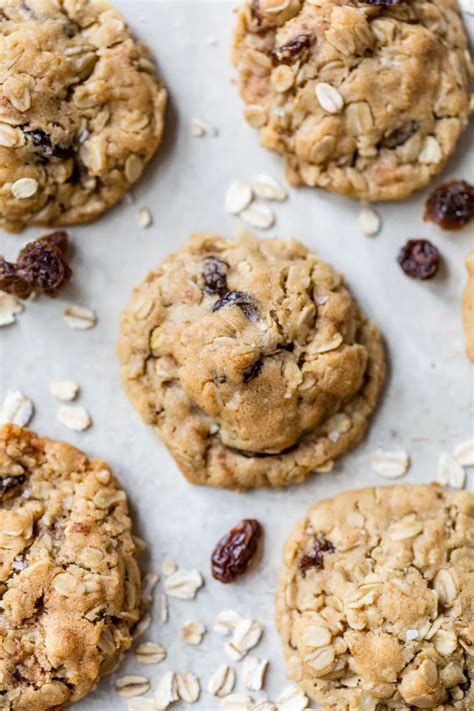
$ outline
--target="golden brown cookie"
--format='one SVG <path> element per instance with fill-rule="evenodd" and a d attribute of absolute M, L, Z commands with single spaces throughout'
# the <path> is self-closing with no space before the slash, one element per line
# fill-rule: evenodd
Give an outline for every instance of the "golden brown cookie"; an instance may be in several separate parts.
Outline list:
<path fill-rule="evenodd" d="M 239 11 L 234 40 L 234 63 L 239 73 L 241 94 L 246 104 L 245 115 L 250 124 L 260 129 L 262 145 L 283 155 L 290 183 L 315 186 L 366 200 L 402 199 L 427 184 L 442 168 L 467 124 L 470 98 L 469 83 L 470 61 L 466 34 L 462 25 L 456 0 L 418 0 L 387 2 L 355 0 L 247 0 Z"/>
<path fill-rule="evenodd" d="M 345 492 L 313 506 L 291 534 L 286 545 L 277 598 L 277 622 L 284 646 L 288 676 L 326 711 L 381 711 L 424 708 L 467 711 L 474 708 L 474 663 L 473 650 L 474 628 L 474 494 L 463 491 L 447 491 L 436 485 L 401 485 Z"/>
<path fill-rule="evenodd" d="M 468 274 L 468 279 L 463 297 L 463 318 L 466 352 L 470 360 L 474 362 L 474 252 L 471 252 L 466 259 L 466 266 Z"/>
<path fill-rule="evenodd" d="M 154 428 L 191 482 L 240 489 L 265 486 L 282 486 L 301 481 L 316 468 L 330 469 L 333 460 L 352 448 L 363 435 L 376 404 L 384 378 L 385 358 L 378 328 L 365 317 L 344 284 L 342 276 L 295 240 L 257 239 L 245 233 L 238 241 L 227 241 L 214 235 L 195 233 L 181 250 L 169 256 L 136 290 L 123 315 L 119 348 L 124 388 L 144 420 Z"/>
<path fill-rule="evenodd" d="M 92 221 L 120 199 L 137 180 L 160 144 L 163 131 L 166 93 L 146 47 L 135 41 L 122 16 L 104 0 L 65 0 L 61 3 L 51 0 L 1 0 L 0 5 L 0 227 L 15 231 L 28 224 L 67 225 Z"/>
<path fill-rule="evenodd" d="M 113 669 L 131 643 L 130 627 L 139 619 L 140 579 L 125 493 L 106 464 L 99 460 L 90 461 L 83 453 L 68 444 L 40 438 L 31 431 L 10 425 L 0 428 L 0 708 L 10 711 L 43 711 L 76 702 L 95 687 L 101 675 Z"/>

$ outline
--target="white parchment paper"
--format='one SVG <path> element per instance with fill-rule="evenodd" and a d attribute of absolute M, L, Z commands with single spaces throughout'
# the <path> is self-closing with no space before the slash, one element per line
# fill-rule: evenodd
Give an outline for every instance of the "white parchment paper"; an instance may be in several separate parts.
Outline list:
<path fill-rule="evenodd" d="M 283 542 L 291 528 L 316 499 L 362 485 L 387 483 L 369 469 L 369 457 L 376 447 L 407 449 L 413 462 L 406 480 L 425 483 L 435 479 L 438 456 L 473 434 L 473 370 L 464 353 L 460 301 L 465 281 L 464 256 L 473 246 L 473 227 L 450 234 L 422 221 L 424 193 L 406 202 L 378 205 L 384 226 L 377 238 L 365 238 L 356 227 L 357 202 L 311 189 L 290 190 L 289 201 L 275 207 L 279 219 L 270 234 L 298 238 L 344 272 L 359 302 L 383 330 L 390 361 L 390 373 L 384 397 L 365 442 L 338 463 L 331 474 L 313 476 L 304 484 L 281 491 L 260 491 L 244 494 L 189 486 L 151 429 L 141 422 L 122 391 L 115 352 L 120 310 L 126 305 L 132 288 L 170 251 L 179 247 L 190 232 L 197 229 L 232 236 L 240 222 L 223 211 L 225 188 L 236 178 L 249 179 L 261 171 L 283 180 L 281 159 L 259 147 L 257 132 L 245 124 L 230 62 L 233 3 L 177 0 L 148 2 L 116 1 L 139 37 L 151 46 L 171 96 L 165 140 L 159 154 L 130 199 L 92 225 L 72 229 L 74 279 L 58 300 L 42 298 L 28 305 L 16 324 L 0 330 L 0 396 L 9 388 L 20 389 L 34 400 L 37 412 L 30 426 L 44 436 L 67 439 L 90 454 L 108 460 L 129 493 L 138 532 L 149 544 L 143 567 L 156 572 L 166 556 L 174 559 L 184 568 L 198 567 L 207 581 L 194 602 L 170 600 L 170 621 L 160 626 L 157 603 L 153 610 L 153 624 L 144 639 L 161 642 L 168 650 L 167 660 L 158 666 L 141 666 L 130 654 L 118 673 L 138 673 L 153 678 L 153 688 L 164 671 L 191 671 L 199 676 L 204 691 L 194 709 L 218 709 L 218 700 L 206 693 L 208 677 L 225 659 L 222 638 L 211 630 L 216 612 L 230 607 L 265 624 L 263 640 L 251 653 L 271 660 L 265 688 L 273 699 L 287 686 L 280 645 L 273 622 L 273 598 Z M 232 585 L 223 586 L 209 575 L 209 555 L 217 540 L 242 517 L 257 517 L 265 529 L 265 551 L 259 569 Z M 427 284 L 408 279 L 395 262 L 399 247 L 412 237 L 430 238 L 444 254 L 443 266 L 437 278 Z M 58 404 L 48 392 L 48 382 L 54 379 L 74 379 L 82 385 L 78 403 L 88 407 L 95 423 L 89 431 L 76 435 L 55 420 Z M 77 705 L 78 711 L 114 711 L 127 708 L 126 702 L 114 694 L 113 677 L 103 680 L 96 691 Z M 67 303 L 78 303 L 96 310 L 99 320 L 95 329 L 83 332 L 69 330 L 61 317 Z M 472 133 L 465 137 L 440 180 L 454 177 L 473 178 Z M 210 630 L 200 647 L 186 647 L 179 639 L 179 629 L 188 620 L 201 620 Z M 12 258 L 22 245 L 47 231 L 32 229 L 18 235 L 0 234 L 0 252 Z M 219 136 L 192 137 L 189 125 L 195 116 L 219 128 Z M 138 226 L 137 210 L 144 205 L 153 212 L 154 225 L 145 230 Z M 237 689 L 242 690 L 241 662 L 235 664 L 239 679 Z M 473 486 L 474 473 L 470 471 L 468 486 Z"/>

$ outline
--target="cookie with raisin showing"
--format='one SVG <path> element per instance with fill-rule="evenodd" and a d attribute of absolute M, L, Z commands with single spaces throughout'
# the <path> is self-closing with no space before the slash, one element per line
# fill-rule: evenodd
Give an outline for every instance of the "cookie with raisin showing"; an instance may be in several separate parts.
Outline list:
<path fill-rule="evenodd" d="M 345 195 L 373 201 L 402 199 L 426 185 L 441 169 L 453 151 L 468 121 L 472 64 L 456 0 L 343 0 L 246 0 L 238 13 L 233 46 L 233 62 L 239 73 L 240 92 L 245 103 L 245 115 L 249 123 L 260 130 L 262 145 L 284 156 L 288 180 L 292 184 L 324 188 Z"/>
<path fill-rule="evenodd" d="M 291 534 L 286 544 L 276 599 L 276 618 L 284 649 L 288 677 L 325 711 L 411 709 L 444 709 L 467 711 L 474 707 L 472 639 L 474 630 L 474 494 L 464 491 L 448 491 L 437 485 L 404 485 L 368 488 L 341 493 L 312 507 Z"/>
<path fill-rule="evenodd" d="M 132 641 L 131 628 L 140 618 L 140 578 L 126 496 L 107 464 L 99 460 L 90 460 L 82 452 L 66 443 L 41 438 L 29 430 L 7 424 L 0 431 L 0 648 L 1 708 L 13 711 L 58 709 L 77 701 L 95 688 L 100 676 L 113 670 Z"/>
<path fill-rule="evenodd" d="M 157 74 L 148 49 L 133 37 L 122 15 L 103 0 L 66 0 L 60 3 L 47 0 L 4 0 L 1 5 L 0 24 L 0 227 L 16 232 L 30 224 L 65 226 L 92 221 L 121 199 L 139 178 L 161 142 L 167 93 Z"/>
<path fill-rule="evenodd" d="M 362 438 L 377 402 L 384 378 L 385 359 L 379 331 L 358 306 L 344 284 L 342 276 L 295 240 L 257 239 L 245 232 L 237 241 L 227 241 L 211 234 L 195 233 L 182 249 L 166 258 L 135 291 L 122 317 L 119 353 L 125 390 L 145 422 L 153 426 L 188 479 L 196 483 L 240 489 L 268 486 L 277 487 L 301 481 L 317 468 L 330 469 L 333 460 L 352 448 Z"/>

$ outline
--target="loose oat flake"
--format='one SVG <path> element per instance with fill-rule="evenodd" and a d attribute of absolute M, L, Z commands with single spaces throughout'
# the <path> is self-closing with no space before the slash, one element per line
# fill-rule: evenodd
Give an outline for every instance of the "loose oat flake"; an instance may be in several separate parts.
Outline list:
<path fill-rule="evenodd" d="M 253 706 L 251 698 L 243 694 L 231 694 L 221 699 L 220 706 L 223 711 L 252 711 Z"/>
<path fill-rule="evenodd" d="M 266 698 L 265 698 L 258 701 L 253 705 L 253 711 L 277 711 L 275 706 L 273 702 Z"/>
<path fill-rule="evenodd" d="M 150 682 L 146 677 L 135 675 L 128 675 L 117 679 L 115 686 L 118 695 L 125 698 L 139 696 L 147 692 L 150 688 Z"/>
<path fill-rule="evenodd" d="M 225 196 L 225 210 L 231 214 L 237 215 L 246 209 L 250 204 L 253 198 L 253 192 L 251 186 L 243 181 L 235 180 L 229 187 Z"/>
<path fill-rule="evenodd" d="M 240 217 L 247 223 L 253 227 L 258 229 L 265 230 L 271 228 L 275 222 L 275 215 L 271 209 L 266 205 L 255 201 L 240 213 Z"/>
<path fill-rule="evenodd" d="M 260 659 L 257 657 L 247 656 L 243 663 L 243 682 L 246 689 L 255 691 L 259 691 L 263 688 L 265 675 L 268 665 L 268 659 Z"/>
<path fill-rule="evenodd" d="M 286 200 L 288 196 L 287 190 L 272 177 L 264 174 L 258 174 L 252 181 L 251 186 L 256 196 L 264 200 L 275 201 L 281 202 Z"/>
<path fill-rule="evenodd" d="M 140 663 L 147 664 L 159 664 L 166 658 L 167 654 L 165 648 L 158 644 L 150 642 L 145 642 L 138 645 L 135 651 L 135 656 Z"/>
<path fill-rule="evenodd" d="M 226 650 L 233 659 L 238 660 L 244 656 L 248 651 L 256 646 L 260 640 L 263 633 L 263 626 L 259 623 L 252 619 L 243 619 L 235 627 L 231 640 L 226 646 Z"/>
<path fill-rule="evenodd" d="M 7 393 L 3 402 L 0 414 L 0 424 L 12 424 L 24 427 L 29 423 L 34 413 L 34 406 L 31 399 L 19 391 L 10 390 Z"/>
<path fill-rule="evenodd" d="M 462 489 L 464 487 L 466 478 L 466 473 L 463 467 L 458 463 L 454 457 L 447 453 L 442 453 L 439 459 L 438 466 L 438 482 L 443 485 L 458 489 Z"/>
<path fill-rule="evenodd" d="M 216 616 L 213 627 L 214 631 L 225 635 L 229 634 L 234 631 L 235 627 L 241 622 L 245 619 L 234 610 L 223 610 Z"/>
<path fill-rule="evenodd" d="M 279 711 L 302 711 L 308 706 L 308 699 L 302 690 L 299 687 L 293 686 L 285 689 L 276 700 L 276 706 Z"/>
<path fill-rule="evenodd" d="M 0 291 L 0 327 L 12 324 L 16 322 L 16 315 L 22 312 L 24 308 L 19 299 L 15 296 L 2 291 Z"/>
<path fill-rule="evenodd" d="M 203 584 L 203 580 L 201 575 L 196 569 L 190 570 L 178 569 L 178 570 L 166 578 L 164 582 L 165 592 L 172 597 L 180 599 L 192 599 L 196 596 L 197 591 Z"/>
<path fill-rule="evenodd" d="M 401 477 L 406 473 L 409 467 L 410 461 L 407 453 L 403 451 L 392 452 L 379 449 L 371 456 L 371 467 L 373 471 L 387 479 L 393 479 Z"/>
<path fill-rule="evenodd" d="M 160 680 L 155 695 L 155 704 L 157 709 L 164 711 L 172 703 L 179 700 L 176 677 L 173 672 L 167 672 Z"/>
<path fill-rule="evenodd" d="M 469 439 L 462 442 L 454 448 L 453 456 L 457 463 L 464 467 L 469 467 L 474 466 L 474 439 Z"/>
<path fill-rule="evenodd" d="M 200 683 L 198 677 L 191 673 L 187 672 L 180 672 L 175 675 L 176 679 L 177 691 L 179 698 L 183 700 L 186 703 L 195 703 L 198 699 L 200 695 Z"/>
<path fill-rule="evenodd" d="M 82 406 L 70 406 L 64 405 L 59 407 L 57 414 L 57 420 L 73 431 L 81 432 L 89 428 L 92 424 L 91 418 L 87 410 Z"/>
<path fill-rule="evenodd" d="M 77 305 L 69 305 L 64 311 L 64 320 L 69 327 L 76 330 L 87 330 L 93 328 L 97 322 L 97 318 L 93 311 L 88 308 Z"/>
<path fill-rule="evenodd" d="M 50 381 L 49 385 L 49 389 L 52 395 L 56 398 L 62 401 L 73 401 L 76 397 L 79 391 L 79 385 L 73 381 L 64 380 L 62 381 Z"/>
<path fill-rule="evenodd" d="M 208 692 L 220 698 L 227 696 L 231 693 L 235 685 L 236 675 L 234 668 L 225 664 L 219 667 L 212 675 L 208 683 Z"/>
<path fill-rule="evenodd" d="M 180 635 L 181 640 L 187 644 L 195 646 L 200 644 L 206 631 L 205 627 L 202 623 L 195 621 L 188 622 L 181 628 Z"/>
<path fill-rule="evenodd" d="M 368 206 L 364 206 L 360 211 L 357 220 L 358 227 L 363 234 L 367 236 L 374 236 L 379 233 L 381 226 L 381 219 L 378 213 L 372 208 Z"/>
<path fill-rule="evenodd" d="M 154 699 L 149 697 L 141 697 L 143 698 L 138 698 L 128 701 L 128 707 L 129 711 L 156 711 L 156 707 Z"/>
<path fill-rule="evenodd" d="M 159 600 L 160 621 L 163 623 L 167 622 L 169 617 L 168 604 L 167 597 L 163 594 L 161 594 Z"/>
<path fill-rule="evenodd" d="M 142 583 L 142 589 L 141 598 L 145 606 L 148 607 L 153 601 L 153 594 L 154 588 L 159 579 L 159 575 L 154 573 L 147 573 L 144 577 Z"/>
<path fill-rule="evenodd" d="M 146 613 L 139 621 L 135 627 L 133 631 L 133 639 L 135 640 L 139 638 L 147 631 L 151 624 L 152 619 L 150 614 Z"/>

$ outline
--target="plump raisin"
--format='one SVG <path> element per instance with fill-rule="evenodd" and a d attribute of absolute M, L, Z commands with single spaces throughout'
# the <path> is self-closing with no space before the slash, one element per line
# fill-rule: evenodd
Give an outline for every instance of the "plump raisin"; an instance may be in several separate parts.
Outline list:
<path fill-rule="evenodd" d="M 419 126 L 416 121 L 411 121 L 404 127 L 396 130 L 383 140 L 382 145 L 387 148 L 394 149 L 405 144 L 411 136 L 415 134 L 418 130 Z"/>
<path fill-rule="evenodd" d="M 220 297 L 227 293 L 228 289 L 227 284 L 227 273 L 229 268 L 229 264 L 215 256 L 211 255 L 204 260 L 203 269 L 204 289 L 207 294 L 218 294 Z"/>
<path fill-rule="evenodd" d="M 437 224 L 444 229 L 449 230 L 459 229 L 469 222 L 474 216 L 474 187 L 465 181 L 459 180 L 453 180 L 435 189 L 426 201 L 424 217 L 425 221 L 431 221 Z"/>
<path fill-rule="evenodd" d="M 72 272 L 65 259 L 68 242 L 68 238 L 66 232 L 56 232 L 27 244 L 20 252 L 15 263 L 8 262 L 0 256 L 0 289 L 21 298 L 27 298 L 33 293 L 44 293 L 49 296 L 56 296 L 65 283 L 70 279 Z"/>
<path fill-rule="evenodd" d="M 410 277 L 425 280 L 433 278 L 436 274 L 439 268 L 441 256 L 438 250 L 430 241 L 422 239 L 416 240 L 409 240 L 400 251 L 398 257 L 398 261 L 404 272 Z"/>
<path fill-rule="evenodd" d="M 263 365 L 263 361 L 259 359 L 256 361 L 244 371 L 243 380 L 244 384 L 248 383 L 257 377 L 260 373 L 262 369 Z"/>
<path fill-rule="evenodd" d="M 214 578 L 224 583 L 230 583 L 246 572 L 257 550 L 262 533 L 262 527 L 256 519 L 244 519 L 219 541 L 211 556 L 211 570 Z"/>
<path fill-rule="evenodd" d="M 229 291 L 222 296 L 213 306 L 212 311 L 215 312 L 225 307 L 233 305 L 238 306 L 249 320 L 253 322 L 257 321 L 259 314 L 258 308 L 254 298 L 245 292 L 235 291 Z"/>
<path fill-rule="evenodd" d="M 73 156 L 74 152 L 72 147 L 60 145 L 53 145 L 50 137 L 46 132 L 41 129 L 33 129 L 35 130 L 28 131 L 24 130 L 24 135 L 31 141 L 32 145 L 36 148 L 38 153 L 44 158 L 48 159 L 53 156 L 63 159 L 67 159 Z"/>
<path fill-rule="evenodd" d="M 335 549 L 332 543 L 323 536 L 317 536 L 314 540 L 313 549 L 309 554 L 305 554 L 301 559 L 299 563 L 299 568 L 304 578 L 309 570 L 315 568 L 319 569 L 324 567 L 324 556 L 325 552 L 330 554 L 335 552 Z"/>
<path fill-rule="evenodd" d="M 22 474 L 18 476 L 0 476 L 0 496 L 2 496 L 11 490 L 24 484 L 26 480 L 26 475 Z"/>
<path fill-rule="evenodd" d="M 300 34 L 279 47 L 273 49 L 271 53 L 273 64 L 292 63 L 299 55 L 303 50 L 307 49 L 311 46 L 312 38 L 312 34 Z"/>

